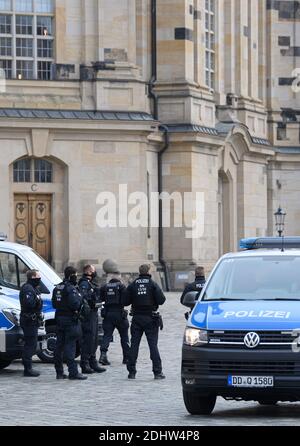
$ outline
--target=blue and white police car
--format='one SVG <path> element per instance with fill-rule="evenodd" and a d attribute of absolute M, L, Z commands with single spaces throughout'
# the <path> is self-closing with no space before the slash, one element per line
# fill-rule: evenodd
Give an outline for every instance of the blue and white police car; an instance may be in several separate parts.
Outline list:
<path fill-rule="evenodd" d="M 183 304 L 193 309 L 189 318 L 184 336 L 182 355 L 182 379 L 183 397 L 187 411 L 193 414 L 206 415 L 212 413 L 218 396 L 231 400 L 257 401 L 263 405 L 273 405 L 280 401 L 300 401 L 300 237 L 272 238 L 245 239 L 241 241 L 242 252 L 226 254 L 218 261 L 199 297 L 197 293 L 190 293 L 185 296 Z"/>
<path fill-rule="evenodd" d="M 37 353 L 40 359 L 45 362 L 52 362 L 54 349 L 56 341 L 56 330 L 54 317 L 55 313 L 51 302 L 52 292 L 55 286 L 62 281 L 61 279 L 48 263 L 43 259 L 31 248 L 20 244 L 7 242 L 4 235 L 0 233 L 0 288 L 1 308 L 5 310 L 1 310 L 0 329 L 2 328 L 0 342 L 0 352 L 2 352 L 1 347 L 1 338 L 4 344 L 4 338 L 10 339 L 9 335 L 18 329 L 10 327 L 8 321 L 13 322 L 14 315 L 18 318 L 20 312 L 19 299 L 19 292 L 22 284 L 26 282 L 26 272 L 30 269 L 36 269 L 40 271 L 42 279 L 41 287 L 43 302 L 43 310 L 45 321 L 46 337 L 46 341 Z M 10 317 L 6 309 L 9 308 L 14 308 L 13 316 Z M 17 326 L 20 333 L 21 327 Z"/>
<path fill-rule="evenodd" d="M 20 306 L 14 298 L 10 298 L 6 296 L 0 291 L 0 370 L 1 370 L 9 366 L 13 360 L 21 358 L 23 349 L 24 341 L 23 332 L 20 326 Z M 37 353 L 41 353 L 44 346 L 45 331 L 41 327 L 39 330 Z"/>

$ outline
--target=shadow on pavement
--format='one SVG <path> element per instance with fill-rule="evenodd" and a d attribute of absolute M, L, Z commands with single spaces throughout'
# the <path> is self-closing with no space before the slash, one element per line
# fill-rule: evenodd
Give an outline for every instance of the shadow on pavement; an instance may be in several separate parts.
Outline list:
<path fill-rule="evenodd" d="M 252 403 L 255 404 L 251 407 L 248 406 L 244 408 L 241 407 L 229 409 L 224 410 L 216 408 L 212 415 L 208 416 L 192 416 L 192 415 L 185 417 L 188 419 L 193 419 L 198 418 L 210 420 L 222 420 L 229 419 L 250 418 L 261 419 L 261 421 L 272 418 L 285 418 L 289 419 L 300 416 L 300 404 L 292 403 L 279 403 L 274 406 L 261 406 L 258 404 Z"/>

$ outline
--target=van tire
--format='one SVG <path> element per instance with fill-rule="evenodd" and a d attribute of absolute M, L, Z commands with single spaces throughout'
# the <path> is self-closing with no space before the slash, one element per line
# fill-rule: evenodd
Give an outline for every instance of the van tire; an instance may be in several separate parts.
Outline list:
<path fill-rule="evenodd" d="M 0 370 L 2 370 L 6 368 L 10 365 L 12 361 L 10 360 L 6 360 L 0 359 Z"/>
<path fill-rule="evenodd" d="M 38 353 L 37 355 L 42 362 L 45 363 L 54 363 L 54 353 L 53 346 L 56 341 L 56 326 L 54 325 L 48 325 L 50 326 L 46 326 L 46 333 L 47 343 L 50 348 L 48 348 Z"/>
<path fill-rule="evenodd" d="M 183 390 L 183 395 L 185 406 L 188 412 L 192 415 L 209 415 L 213 412 L 216 402 L 216 395 L 211 395 L 204 397 L 194 393 Z"/>
<path fill-rule="evenodd" d="M 37 355 L 42 362 L 45 363 L 53 364 L 54 362 L 54 348 L 56 340 L 56 326 L 54 325 L 48 325 L 50 326 L 46 326 L 46 333 L 47 341 L 48 345 L 50 348 L 38 353 Z M 80 349 L 79 342 L 77 342 L 76 349 L 76 356 L 77 358 L 80 354 Z"/>

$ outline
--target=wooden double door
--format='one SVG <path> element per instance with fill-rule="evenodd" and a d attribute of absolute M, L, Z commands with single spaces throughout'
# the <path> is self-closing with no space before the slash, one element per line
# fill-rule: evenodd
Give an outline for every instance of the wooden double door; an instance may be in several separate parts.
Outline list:
<path fill-rule="evenodd" d="M 47 261 L 51 264 L 51 213 L 52 195 L 26 194 L 15 194 L 14 198 L 15 218 L 15 238 L 16 242 L 30 246 L 36 251 Z"/>

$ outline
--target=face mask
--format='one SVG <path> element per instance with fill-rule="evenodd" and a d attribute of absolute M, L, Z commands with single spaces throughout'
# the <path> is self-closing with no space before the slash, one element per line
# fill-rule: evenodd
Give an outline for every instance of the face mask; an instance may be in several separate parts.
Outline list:
<path fill-rule="evenodd" d="M 38 287 L 39 286 L 41 282 L 41 278 L 32 278 L 34 279 L 30 279 L 29 282 L 34 288 Z"/>
<path fill-rule="evenodd" d="M 69 281 L 70 279 L 70 282 L 74 285 L 78 284 L 77 283 L 77 276 L 75 275 L 71 275 Z"/>
<path fill-rule="evenodd" d="M 95 279 L 97 276 L 97 272 L 96 271 L 91 274 L 92 279 Z"/>

